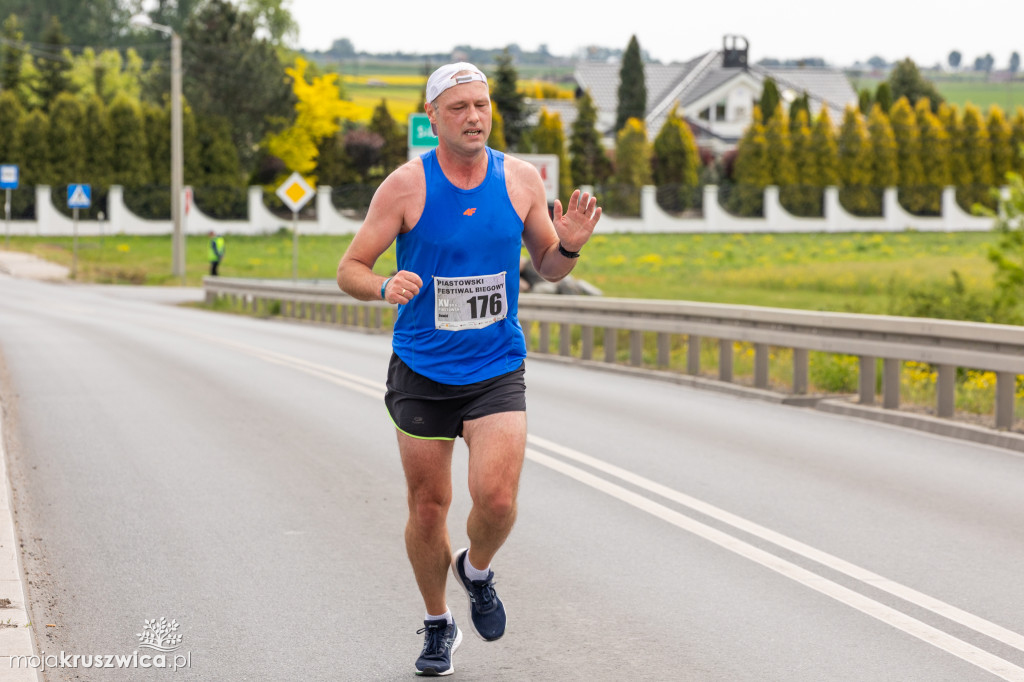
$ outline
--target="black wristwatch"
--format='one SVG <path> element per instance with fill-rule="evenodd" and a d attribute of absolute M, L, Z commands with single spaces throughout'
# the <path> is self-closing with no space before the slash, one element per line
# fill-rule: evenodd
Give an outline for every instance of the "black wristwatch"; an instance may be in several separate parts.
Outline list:
<path fill-rule="evenodd" d="M 579 250 L 575 252 L 568 251 L 559 241 L 558 246 L 558 250 L 561 255 L 567 258 L 573 259 L 579 258 L 580 254 Z"/>

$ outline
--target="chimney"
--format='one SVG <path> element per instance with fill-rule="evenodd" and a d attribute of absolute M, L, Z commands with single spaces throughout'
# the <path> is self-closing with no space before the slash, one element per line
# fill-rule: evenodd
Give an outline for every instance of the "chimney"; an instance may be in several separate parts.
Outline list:
<path fill-rule="evenodd" d="M 748 48 L 749 44 L 746 38 L 742 36 L 732 35 L 726 35 L 723 39 L 723 66 L 727 68 L 746 68 L 748 64 Z"/>

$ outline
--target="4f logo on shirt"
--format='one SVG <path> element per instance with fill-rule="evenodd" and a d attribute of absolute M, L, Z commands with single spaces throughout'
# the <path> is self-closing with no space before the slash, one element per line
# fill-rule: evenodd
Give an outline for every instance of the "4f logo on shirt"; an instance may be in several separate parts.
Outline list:
<path fill-rule="evenodd" d="M 467 208 L 463 213 L 463 215 L 470 216 L 471 216 L 475 213 L 477 209 L 475 208 Z"/>

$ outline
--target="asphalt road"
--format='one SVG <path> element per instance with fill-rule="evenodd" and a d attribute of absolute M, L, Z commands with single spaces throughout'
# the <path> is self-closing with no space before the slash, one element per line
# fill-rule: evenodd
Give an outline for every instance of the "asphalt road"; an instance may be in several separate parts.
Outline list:
<path fill-rule="evenodd" d="M 532 359 L 527 368 L 530 440 L 517 526 L 494 566 L 511 623 L 505 639 L 487 644 L 468 634 L 455 657 L 456 680 L 534 680 L 923 681 L 1024 680 L 1024 458 L 1013 453 L 863 421 Z M 0 400 L 34 631 L 41 653 L 128 655 L 139 651 L 147 621 L 176 620 L 182 670 L 50 668 L 46 680 L 411 680 L 423 611 L 404 552 L 405 498 L 393 431 L 381 402 L 389 338 L 308 325 L 241 318 L 171 305 L 173 293 L 34 282 L 0 277 Z M 456 447 L 456 493 L 449 521 L 454 548 L 464 544 L 466 451 Z M 450 605 L 458 622 L 468 620 L 464 597 L 450 584 Z"/>

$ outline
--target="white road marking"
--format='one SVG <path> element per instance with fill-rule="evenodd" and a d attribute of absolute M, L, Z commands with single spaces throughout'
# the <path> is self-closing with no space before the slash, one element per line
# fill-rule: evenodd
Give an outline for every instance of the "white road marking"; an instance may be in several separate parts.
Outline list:
<path fill-rule="evenodd" d="M 1024 682 L 1024 669 L 899 611 L 739 539 L 584 470 L 528 447 L 526 455 L 529 460 L 574 479 L 815 590 L 1008 681 Z M 1024 652 L 1024 636 L 798 541 L 621 468 L 538 436 L 528 435 L 528 442 L 612 476 L 802 556 L 1015 648 Z M 386 389 L 378 382 L 291 356 L 201 334 L 192 334 L 276 364 L 292 368 L 381 400 Z"/>
<path fill-rule="evenodd" d="M 556 471 L 765 567 L 964 660 L 1007 681 L 1024 682 L 1024 669 L 894 609 L 732 536 L 693 519 L 630 490 L 562 461 L 528 448 L 527 455 L 529 460 Z"/>
<path fill-rule="evenodd" d="M 1024 636 L 863 568 L 685 494 L 593 457 L 537 436 L 529 435 L 528 442 L 605 473 L 757 537 L 923 608 L 1024 652 Z"/>

